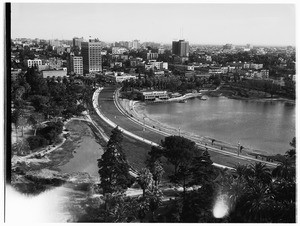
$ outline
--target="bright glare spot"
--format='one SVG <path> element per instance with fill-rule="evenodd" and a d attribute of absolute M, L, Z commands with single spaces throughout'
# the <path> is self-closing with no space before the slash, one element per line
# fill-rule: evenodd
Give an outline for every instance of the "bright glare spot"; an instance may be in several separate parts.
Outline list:
<path fill-rule="evenodd" d="M 25 223 L 47 223 L 66 222 L 66 217 L 63 213 L 63 210 L 61 206 L 64 192 L 63 188 L 59 187 L 36 196 L 30 196 L 22 194 L 18 192 L 11 187 L 8 186 L 6 190 L 6 223 L 18 222 L 22 224 Z"/>
<path fill-rule="evenodd" d="M 223 194 L 224 195 L 219 195 L 217 198 L 215 205 L 213 209 L 213 214 L 215 218 L 221 218 L 225 217 L 228 213 L 229 212 L 228 201 L 227 202 L 228 198 L 227 195 Z"/>

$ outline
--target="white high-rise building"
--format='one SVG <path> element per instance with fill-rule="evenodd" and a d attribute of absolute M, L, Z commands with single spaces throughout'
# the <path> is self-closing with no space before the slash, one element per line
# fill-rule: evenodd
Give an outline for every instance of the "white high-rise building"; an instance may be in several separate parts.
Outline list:
<path fill-rule="evenodd" d="M 70 58 L 70 71 L 73 72 L 78 75 L 83 75 L 83 57 L 81 56 L 77 56 L 71 55 Z"/>

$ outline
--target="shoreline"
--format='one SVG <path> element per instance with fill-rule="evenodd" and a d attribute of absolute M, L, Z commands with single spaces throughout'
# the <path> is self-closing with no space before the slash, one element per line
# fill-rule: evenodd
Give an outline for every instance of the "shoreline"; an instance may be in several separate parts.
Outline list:
<path fill-rule="evenodd" d="M 295 105 L 296 104 L 296 100 L 290 99 L 283 97 L 256 97 L 254 96 L 250 97 L 246 97 L 234 95 L 222 94 L 222 90 L 218 90 L 214 89 L 216 90 L 200 90 L 199 92 L 195 93 L 187 93 L 183 95 L 178 97 L 174 97 L 164 100 L 157 99 L 157 100 L 152 101 L 148 101 L 148 103 L 157 103 L 174 102 L 178 102 L 194 98 L 198 98 L 203 96 L 214 97 L 225 97 L 229 99 L 244 100 L 250 101 L 265 102 L 283 102 L 288 104 Z"/>
<path fill-rule="evenodd" d="M 210 147 L 217 148 L 235 153 L 237 154 L 238 144 L 235 145 L 233 144 L 216 138 L 203 135 L 198 135 L 188 131 L 180 130 L 171 126 L 153 119 L 148 116 L 145 112 L 144 108 L 148 103 L 138 101 L 134 101 L 126 99 L 119 99 L 119 102 L 123 109 L 130 115 L 139 121 L 139 122 L 163 132 L 169 133 L 171 135 L 179 135 L 199 141 L 203 145 Z M 269 159 L 267 158 L 275 155 L 263 150 L 259 150 L 246 147 L 243 148 L 241 155 L 251 156 L 256 158 L 260 158 L 258 157 Z M 150 103 L 151 104 L 154 102 Z"/>
<path fill-rule="evenodd" d="M 295 105 L 297 101 L 289 99 L 280 97 L 272 98 L 265 98 L 253 97 L 245 98 L 247 97 L 234 96 L 230 96 L 222 95 L 220 96 L 226 97 L 230 99 L 243 100 L 255 101 L 260 102 L 283 102 Z"/>
<path fill-rule="evenodd" d="M 89 137 L 95 140 L 95 142 L 102 146 L 104 145 L 105 141 L 101 136 L 101 134 L 97 134 L 97 128 L 94 128 L 94 125 L 88 120 L 81 118 L 74 118 L 67 121 L 64 126 L 68 130 L 69 136 L 62 142 L 54 148 L 49 151 L 47 147 L 42 150 L 38 152 L 33 153 L 26 156 L 14 156 L 12 160 L 12 169 L 18 168 L 24 172 L 33 171 L 38 171 L 46 169 L 57 171 L 58 173 L 65 174 L 60 168 L 62 166 L 66 164 L 71 161 L 71 159 L 75 157 L 74 152 L 81 144 L 84 138 L 85 137 Z M 36 158 L 39 154 L 40 157 Z"/>
<path fill-rule="evenodd" d="M 274 101 L 275 102 L 279 101 L 291 104 L 295 104 L 296 102 L 296 100 L 295 99 L 291 99 L 284 97 L 283 97 L 276 95 L 274 97 L 270 96 L 269 97 L 264 95 L 265 96 L 258 95 L 257 93 L 255 94 L 250 95 L 248 91 L 249 97 L 245 97 L 243 96 L 237 95 L 237 93 L 231 90 L 232 91 L 228 90 L 217 89 L 219 90 L 203 91 L 209 96 L 213 96 L 220 97 L 222 96 L 231 99 L 242 100 L 246 100 L 262 102 L 270 102 Z M 259 94 L 259 91 L 257 91 L 258 92 Z"/>

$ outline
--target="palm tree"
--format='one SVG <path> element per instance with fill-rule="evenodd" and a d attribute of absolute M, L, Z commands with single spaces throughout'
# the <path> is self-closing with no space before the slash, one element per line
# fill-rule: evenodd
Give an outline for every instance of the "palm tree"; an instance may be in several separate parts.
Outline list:
<path fill-rule="evenodd" d="M 235 170 L 233 174 L 235 176 L 238 178 L 242 178 L 242 177 L 246 179 L 248 182 L 249 180 L 249 178 L 251 174 L 251 170 L 250 170 L 248 165 L 242 165 L 238 164 L 234 166 Z"/>
<path fill-rule="evenodd" d="M 261 182 L 265 184 L 269 184 L 272 180 L 272 179 L 269 167 L 268 169 L 266 165 L 260 162 L 259 163 L 251 164 L 249 168 L 249 170 L 250 176 L 254 183 Z"/>
<path fill-rule="evenodd" d="M 241 200 L 239 207 L 240 210 L 247 222 L 259 222 L 261 223 L 266 222 L 270 222 L 272 221 L 271 217 L 272 213 L 274 210 L 275 201 L 274 200 L 274 196 L 270 191 L 269 186 L 263 183 L 259 182 L 258 182 L 247 188 L 247 190 L 244 195 L 244 196 Z"/>
<path fill-rule="evenodd" d="M 240 177 L 236 178 L 232 177 L 229 177 L 227 182 L 224 188 L 225 192 L 223 193 L 227 193 L 228 196 L 230 201 L 230 209 L 234 209 L 245 193 L 247 189 L 248 185 L 248 183 L 245 179 L 244 177 Z"/>
<path fill-rule="evenodd" d="M 271 180 L 271 176 L 268 169 L 262 163 L 257 163 L 249 166 L 243 165 L 236 165 L 235 170 L 232 175 L 229 175 L 223 184 L 225 192 L 227 192 L 230 202 L 230 206 L 231 212 L 230 217 L 233 221 L 260 222 L 265 219 L 266 215 L 268 211 L 271 200 L 269 196 L 268 185 Z"/>
<path fill-rule="evenodd" d="M 272 172 L 272 176 L 282 178 L 288 180 L 292 180 L 292 182 L 295 178 L 295 167 L 294 163 L 290 158 L 286 156 Z"/>

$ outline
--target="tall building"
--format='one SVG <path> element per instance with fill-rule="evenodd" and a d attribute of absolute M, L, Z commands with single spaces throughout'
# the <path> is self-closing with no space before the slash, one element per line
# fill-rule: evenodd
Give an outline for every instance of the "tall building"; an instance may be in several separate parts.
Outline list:
<path fill-rule="evenodd" d="M 128 44 L 127 48 L 132 49 L 133 47 L 133 42 L 129 41 Z"/>
<path fill-rule="evenodd" d="M 139 40 L 136 40 L 132 41 L 132 48 L 135 49 L 139 49 L 140 47 L 140 45 Z"/>
<path fill-rule="evenodd" d="M 61 41 L 57 39 L 53 40 L 50 40 L 50 45 L 56 47 L 58 47 L 62 45 Z"/>
<path fill-rule="evenodd" d="M 179 56 L 184 57 L 188 56 L 189 54 L 189 42 L 188 42 L 184 40 L 180 40 L 178 41 L 173 41 L 172 46 L 172 53 Z"/>
<path fill-rule="evenodd" d="M 83 75 L 83 60 L 82 56 L 75 56 L 72 52 L 70 55 L 69 69 L 68 71 L 72 73 L 73 72 L 78 75 Z"/>
<path fill-rule="evenodd" d="M 83 73 L 86 74 L 93 72 L 97 72 L 102 71 L 102 59 L 101 54 L 102 46 L 101 42 L 97 41 L 93 41 L 91 40 L 88 42 L 82 42 L 81 45 L 81 54 L 83 58 Z"/>
<path fill-rule="evenodd" d="M 73 47 L 79 47 L 80 50 L 81 48 L 81 43 L 84 42 L 83 36 L 82 38 L 80 38 L 74 37 L 73 40 Z"/>

